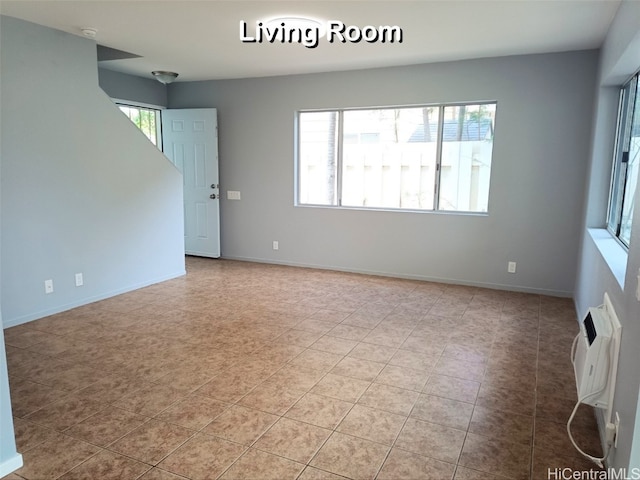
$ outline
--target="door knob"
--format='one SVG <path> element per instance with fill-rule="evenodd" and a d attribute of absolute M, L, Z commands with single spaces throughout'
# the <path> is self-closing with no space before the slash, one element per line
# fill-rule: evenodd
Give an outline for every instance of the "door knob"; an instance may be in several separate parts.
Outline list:
<path fill-rule="evenodd" d="M 211 188 L 213 189 L 217 189 L 218 188 L 218 184 L 211 184 Z"/>
<path fill-rule="evenodd" d="M 210 197 L 212 199 L 216 199 L 217 197 L 218 196 L 214 193 L 215 194 L 211 194 Z"/>

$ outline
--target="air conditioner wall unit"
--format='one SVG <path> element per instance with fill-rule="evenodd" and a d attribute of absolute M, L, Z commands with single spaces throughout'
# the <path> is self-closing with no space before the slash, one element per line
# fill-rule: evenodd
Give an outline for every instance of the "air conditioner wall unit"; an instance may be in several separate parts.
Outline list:
<path fill-rule="evenodd" d="M 580 332 L 575 350 L 574 369 L 578 398 L 584 403 L 600 408 L 607 408 L 609 396 L 609 372 L 611 365 L 611 346 L 613 331 L 612 323 L 605 309 L 601 308 L 590 308 L 585 318 L 580 325 Z"/>
<path fill-rule="evenodd" d="M 575 375 L 578 400 L 567 423 L 567 431 L 570 439 L 575 448 L 585 457 L 602 467 L 610 452 L 616 442 L 617 424 L 612 422 L 613 404 L 614 398 L 621 337 L 621 325 L 607 293 L 604 293 L 604 302 L 600 307 L 590 308 L 584 319 L 580 324 L 580 331 L 574 340 L 571 355 Z M 604 410 L 604 456 L 596 457 L 586 453 L 578 447 L 571 433 L 570 426 L 581 402 Z"/>

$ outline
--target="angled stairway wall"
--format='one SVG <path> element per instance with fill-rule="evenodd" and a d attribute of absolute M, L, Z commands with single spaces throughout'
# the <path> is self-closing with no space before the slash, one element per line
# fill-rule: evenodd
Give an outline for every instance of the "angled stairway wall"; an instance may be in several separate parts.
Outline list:
<path fill-rule="evenodd" d="M 8 17 L 1 17 L 1 158 L 2 312 L 5 328 L 143 286 L 184 274 L 182 177 L 169 161 L 156 149 L 116 107 L 98 85 L 96 46 L 94 41 Z M 54 279 L 54 293 L 46 295 L 43 281 Z M 74 278 L 81 271 L 84 276 L 84 287 L 75 287 Z"/>

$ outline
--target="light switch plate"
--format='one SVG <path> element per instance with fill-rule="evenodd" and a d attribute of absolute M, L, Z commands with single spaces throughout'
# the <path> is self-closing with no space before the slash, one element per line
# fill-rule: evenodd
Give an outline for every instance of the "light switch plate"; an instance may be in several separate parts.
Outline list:
<path fill-rule="evenodd" d="M 239 191 L 227 191 L 227 199 L 230 200 L 240 200 L 241 198 L 241 192 Z"/>

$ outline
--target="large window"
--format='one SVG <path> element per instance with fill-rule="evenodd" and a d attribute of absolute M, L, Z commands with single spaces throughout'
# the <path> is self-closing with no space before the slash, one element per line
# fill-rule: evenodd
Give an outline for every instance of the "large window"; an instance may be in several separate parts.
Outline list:
<path fill-rule="evenodd" d="M 640 160 L 640 104 L 639 73 L 621 88 L 620 96 L 616 140 L 608 220 L 608 228 L 627 248 L 629 247 Z"/>
<path fill-rule="evenodd" d="M 298 113 L 297 164 L 298 173 L 297 204 L 392 209 L 455 211 L 460 212 L 487 212 L 496 107 L 495 103 L 459 105 L 434 105 L 413 107 L 302 112 Z"/>
<path fill-rule="evenodd" d="M 118 104 L 119 109 L 135 124 L 150 141 L 160 149 L 162 149 L 161 138 L 161 129 L 160 110 L 156 109 L 124 104 Z"/>

